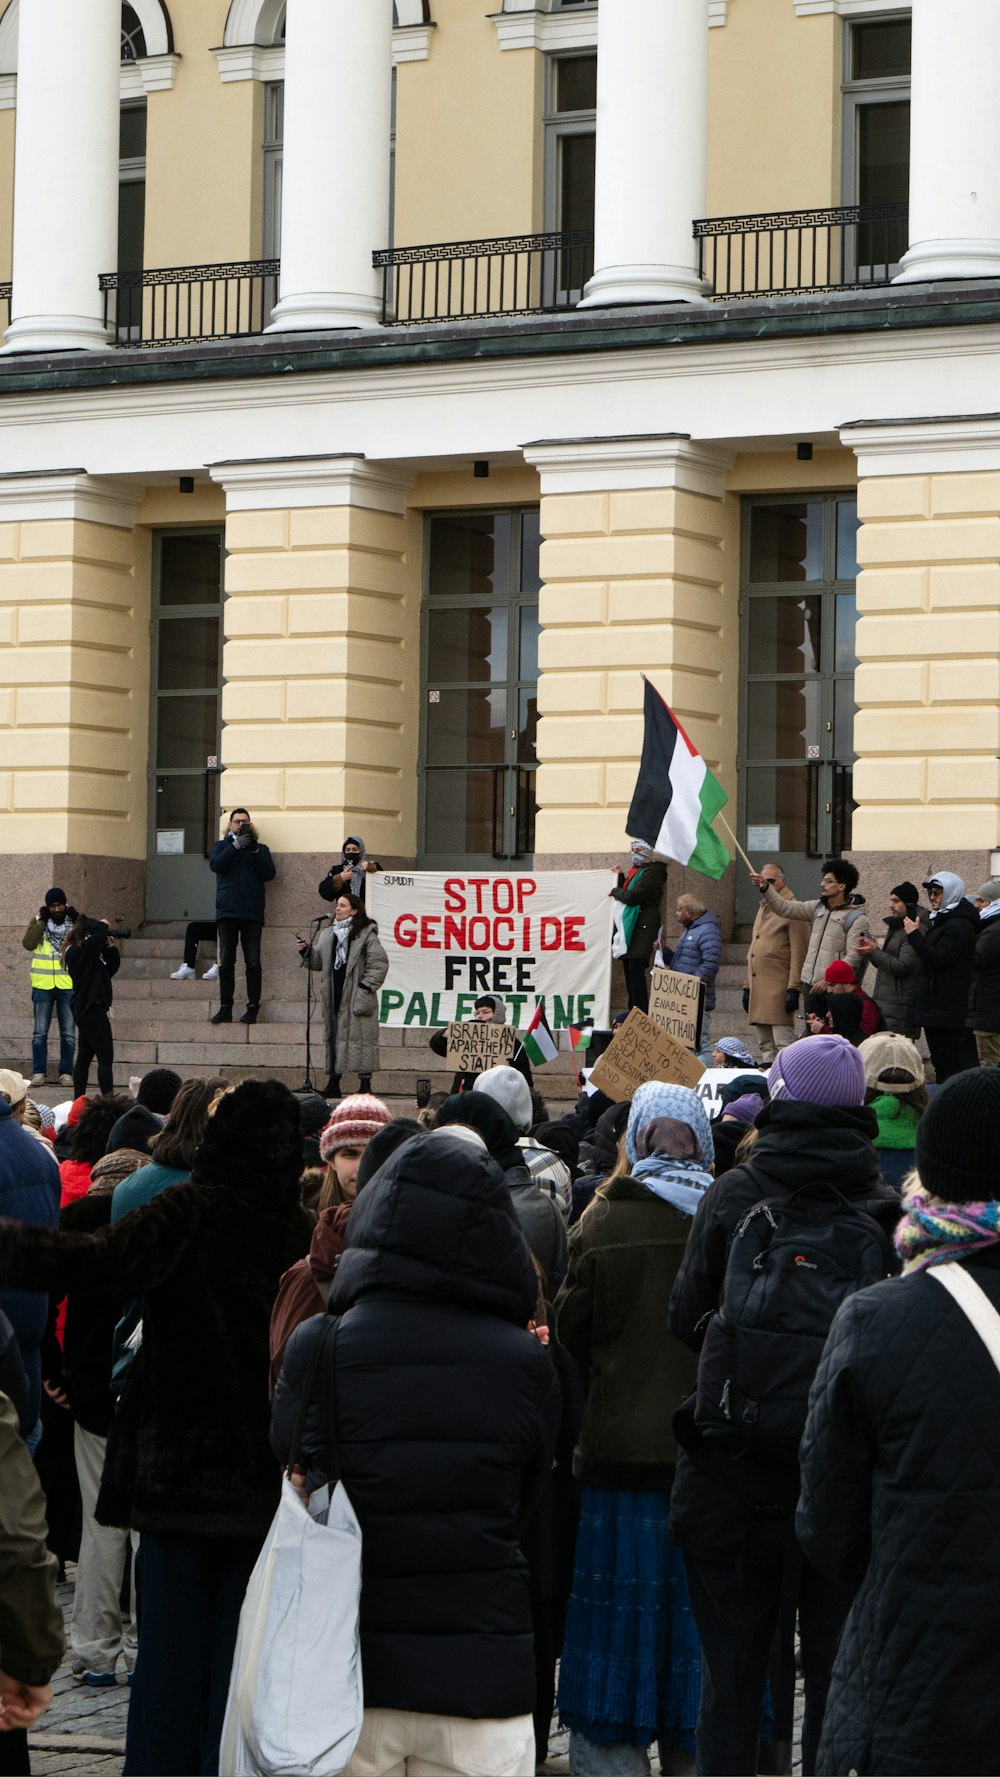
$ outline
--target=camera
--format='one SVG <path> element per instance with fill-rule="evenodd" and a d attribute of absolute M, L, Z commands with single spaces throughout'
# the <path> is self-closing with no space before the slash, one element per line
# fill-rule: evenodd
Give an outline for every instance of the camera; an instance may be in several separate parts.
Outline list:
<path fill-rule="evenodd" d="M 132 935 L 132 929 L 127 927 L 120 928 L 109 928 L 109 937 L 116 939 L 129 939 Z"/>

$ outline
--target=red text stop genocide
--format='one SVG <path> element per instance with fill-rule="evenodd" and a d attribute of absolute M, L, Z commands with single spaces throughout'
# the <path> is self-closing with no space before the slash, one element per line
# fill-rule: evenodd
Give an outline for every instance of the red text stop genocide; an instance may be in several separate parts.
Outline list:
<path fill-rule="evenodd" d="M 400 914 L 394 923 L 394 939 L 402 948 L 472 952 L 585 951 L 584 915 L 533 914 L 529 904 L 537 888 L 530 877 L 452 877 L 444 882 L 445 913 L 432 915 Z"/>

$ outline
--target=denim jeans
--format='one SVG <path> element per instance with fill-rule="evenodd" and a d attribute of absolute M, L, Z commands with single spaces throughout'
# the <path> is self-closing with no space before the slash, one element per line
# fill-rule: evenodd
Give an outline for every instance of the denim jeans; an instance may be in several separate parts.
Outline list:
<path fill-rule="evenodd" d="M 47 1066 L 48 1036 L 53 1010 L 57 1013 L 60 1036 L 59 1070 L 60 1075 L 73 1073 L 75 1029 L 72 1011 L 72 990 L 61 988 L 48 989 L 32 987 L 32 998 L 34 1013 L 34 1026 L 32 1044 L 32 1072 L 44 1074 Z"/>

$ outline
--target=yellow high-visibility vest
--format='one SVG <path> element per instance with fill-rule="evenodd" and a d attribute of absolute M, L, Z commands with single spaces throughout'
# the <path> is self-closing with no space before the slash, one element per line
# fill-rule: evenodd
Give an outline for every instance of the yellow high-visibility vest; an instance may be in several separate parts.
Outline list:
<path fill-rule="evenodd" d="M 46 931 L 41 941 L 32 954 L 31 967 L 31 987 L 46 990 L 59 989 L 72 990 L 73 984 L 70 976 L 63 966 L 61 953 L 53 944 Z"/>

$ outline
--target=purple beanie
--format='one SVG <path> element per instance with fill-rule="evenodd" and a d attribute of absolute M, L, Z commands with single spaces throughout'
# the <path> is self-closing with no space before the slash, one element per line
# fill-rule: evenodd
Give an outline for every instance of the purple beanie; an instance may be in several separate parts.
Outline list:
<path fill-rule="evenodd" d="M 830 1033 L 802 1038 L 780 1051 L 769 1072 L 768 1082 L 773 1100 L 780 1097 L 821 1106 L 862 1106 L 865 1100 L 866 1085 L 863 1061 L 857 1049 L 844 1038 Z"/>
<path fill-rule="evenodd" d="M 748 1093 L 724 1105 L 719 1113 L 720 1117 L 735 1120 L 745 1125 L 751 1125 L 764 1106 L 764 1100 L 757 1095 Z"/>

